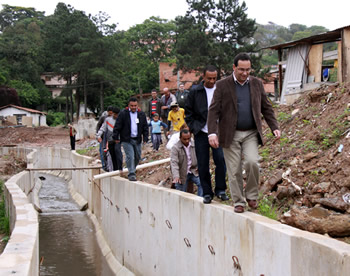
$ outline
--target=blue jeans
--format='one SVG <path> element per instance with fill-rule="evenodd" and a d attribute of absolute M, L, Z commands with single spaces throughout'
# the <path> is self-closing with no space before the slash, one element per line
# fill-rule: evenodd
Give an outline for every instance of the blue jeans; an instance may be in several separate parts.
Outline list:
<path fill-rule="evenodd" d="M 151 135 L 152 139 L 153 147 L 154 150 L 158 150 L 161 142 L 161 133 L 152 133 Z"/>
<path fill-rule="evenodd" d="M 99 149 L 100 157 L 103 169 L 104 168 L 105 168 L 104 152 L 103 143 L 102 141 L 100 144 L 99 142 Z"/>
<path fill-rule="evenodd" d="M 138 164 L 141 158 L 141 143 L 137 143 L 137 139 L 130 139 L 130 142 L 123 142 L 121 143 L 123 147 L 125 153 L 126 159 L 126 163 L 129 173 L 128 172 L 128 177 L 132 176 L 136 176 L 136 167 Z"/>
<path fill-rule="evenodd" d="M 186 178 L 186 182 L 184 185 L 179 183 L 175 183 L 175 188 L 178 190 L 185 192 L 187 192 L 188 182 L 191 181 L 195 184 L 197 185 L 197 195 L 203 197 L 203 190 L 200 181 L 199 177 L 194 175 L 195 174 L 189 173 L 188 173 Z"/>
<path fill-rule="evenodd" d="M 211 147 L 208 140 L 208 134 L 201 131 L 194 136 L 195 144 L 195 148 L 198 165 L 198 171 L 200 180 L 203 190 L 203 195 L 210 195 L 211 197 L 215 196 L 212 190 L 211 177 L 209 169 L 210 152 L 210 148 L 212 149 L 213 157 L 215 165 L 215 194 L 217 195 L 226 191 L 226 179 L 225 181 L 226 174 L 226 168 L 223 151 L 221 147 L 216 149 Z"/>

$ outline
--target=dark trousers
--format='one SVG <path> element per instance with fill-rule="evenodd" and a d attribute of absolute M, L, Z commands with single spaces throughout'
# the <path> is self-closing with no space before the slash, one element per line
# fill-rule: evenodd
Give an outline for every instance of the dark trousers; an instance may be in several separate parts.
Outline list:
<path fill-rule="evenodd" d="M 120 143 L 116 143 L 113 141 L 108 141 L 108 148 L 111 155 L 112 160 L 113 164 L 113 169 L 114 171 L 118 170 L 122 170 L 123 156 L 122 157 L 121 145 Z"/>
<path fill-rule="evenodd" d="M 203 189 L 203 196 L 207 195 L 214 196 L 212 189 L 211 182 L 211 177 L 209 169 L 210 153 L 210 148 L 212 149 L 213 157 L 215 165 L 215 195 L 226 191 L 226 183 L 225 179 L 226 175 L 226 167 L 223 152 L 221 146 L 217 149 L 212 148 L 209 143 L 208 138 L 208 134 L 201 131 L 194 136 L 195 144 L 195 148 L 198 165 L 198 171 L 201 185 Z"/>
<path fill-rule="evenodd" d="M 74 136 L 70 136 L 70 140 L 71 150 L 75 150 L 75 134 Z"/>

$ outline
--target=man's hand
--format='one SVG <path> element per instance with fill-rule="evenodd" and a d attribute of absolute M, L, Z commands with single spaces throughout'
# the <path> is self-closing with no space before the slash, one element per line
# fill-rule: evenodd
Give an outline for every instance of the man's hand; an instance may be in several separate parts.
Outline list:
<path fill-rule="evenodd" d="M 102 139 L 103 138 L 99 137 L 97 139 L 100 144 L 102 141 Z"/>
<path fill-rule="evenodd" d="M 116 142 L 117 144 L 120 143 L 120 140 L 115 140 L 115 144 Z"/>
<path fill-rule="evenodd" d="M 281 131 L 277 129 L 278 130 L 274 130 L 273 133 L 275 135 L 275 139 L 279 139 L 281 136 Z"/>
<path fill-rule="evenodd" d="M 208 137 L 209 142 L 210 146 L 214 148 L 218 148 L 219 147 L 219 143 L 217 135 L 212 135 Z"/>
<path fill-rule="evenodd" d="M 177 177 L 176 176 L 173 180 L 174 183 L 178 183 L 181 184 L 181 179 Z"/>
<path fill-rule="evenodd" d="M 165 110 L 163 109 L 168 109 L 168 106 L 162 106 L 161 109 L 162 109 Z"/>

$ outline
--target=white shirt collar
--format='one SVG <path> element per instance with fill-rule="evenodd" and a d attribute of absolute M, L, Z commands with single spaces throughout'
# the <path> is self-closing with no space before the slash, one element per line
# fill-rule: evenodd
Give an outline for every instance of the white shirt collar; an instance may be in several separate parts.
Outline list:
<path fill-rule="evenodd" d="M 244 83 L 242 84 L 238 81 L 234 73 L 235 72 L 232 73 L 235 83 L 236 83 L 242 86 L 243 86 L 248 83 L 249 83 L 250 78 L 248 75 L 248 77 Z"/>

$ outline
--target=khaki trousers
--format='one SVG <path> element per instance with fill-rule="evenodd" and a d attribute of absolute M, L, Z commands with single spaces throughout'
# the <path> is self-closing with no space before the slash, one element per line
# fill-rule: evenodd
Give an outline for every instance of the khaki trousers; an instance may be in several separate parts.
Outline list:
<path fill-rule="evenodd" d="M 243 183 L 241 171 L 241 167 L 242 155 L 244 159 L 243 167 L 246 171 L 247 177 L 245 192 L 246 198 L 250 200 L 256 200 L 258 197 L 259 171 L 258 160 L 259 160 L 258 143 L 258 134 L 257 130 L 239 131 L 237 130 L 231 144 L 228 148 L 223 148 L 224 156 L 227 168 L 231 197 L 236 207 L 238 205 L 245 206 L 246 204 L 243 193 Z"/>

